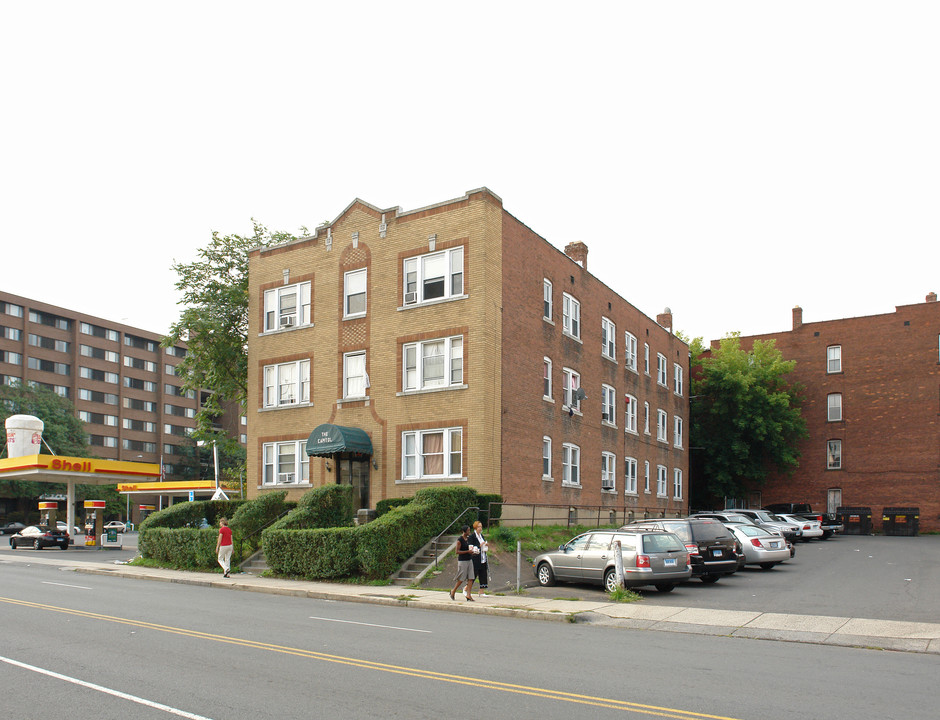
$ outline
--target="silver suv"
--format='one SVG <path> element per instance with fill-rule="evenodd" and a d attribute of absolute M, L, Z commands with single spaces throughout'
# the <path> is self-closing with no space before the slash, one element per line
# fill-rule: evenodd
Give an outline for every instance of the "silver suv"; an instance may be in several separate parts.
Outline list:
<path fill-rule="evenodd" d="M 557 549 L 538 556 L 533 563 L 533 570 L 540 586 L 553 586 L 557 581 L 602 584 L 609 593 L 617 587 L 615 563 L 616 541 L 620 542 L 625 587 L 652 585 L 660 592 L 669 592 L 680 582 L 688 580 L 692 575 L 689 553 L 682 541 L 674 533 L 642 529 L 632 530 L 596 530 L 579 535 Z"/>
<path fill-rule="evenodd" d="M 801 526 L 788 522 L 769 512 L 763 510 L 747 509 L 729 509 L 722 512 L 743 515 L 749 518 L 755 523 L 767 529 L 774 530 L 778 532 L 791 542 L 800 539 L 802 535 L 802 531 Z"/>

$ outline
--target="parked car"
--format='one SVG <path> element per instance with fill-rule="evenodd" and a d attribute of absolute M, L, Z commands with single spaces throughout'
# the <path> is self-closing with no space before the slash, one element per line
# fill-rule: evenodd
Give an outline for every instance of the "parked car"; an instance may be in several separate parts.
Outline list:
<path fill-rule="evenodd" d="M 57 521 L 56 523 L 57 529 L 63 531 L 68 532 L 68 528 L 67 524 L 63 521 Z M 71 535 L 78 535 L 83 533 L 78 526 L 74 526 Z"/>
<path fill-rule="evenodd" d="M 638 520 L 622 527 L 621 530 L 633 530 L 637 529 L 656 530 L 675 533 L 684 543 L 689 552 L 692 569 L 692 577 L 698 577 L 705 583 L 715 583 L 721 576 L 733 574 L 738 568 L 738 557 L 735 551 L 735 538 L 718 520 L 703 518 L 668 519 Z"/>
<path fill-rule="evenodd" d="M 812 539 L 824 537 L 824 532 L 821 521 L 817 520 L 812 520 L 799 516 L 788 514 L 776 514 L 786 521 L 799 525 L 802 533 L 801 538 L 805 543 Z"/>
<path fill-rule="evenodd" d="M 627 530 L 597 530 L 579 535 L 557 549 L 538 556 L 532 564 L 537 581 L 543 586 L 553 586 L 557 581 L 602 584 L 608 592 L 617 588 L 615 561 L 616 541 L 620 541 L 625 587 L 637 587 L 651 585 L 661 592 L 670 592 L 677 583 L 690 579 L 692 572 L 688 550 L 678 536 L 671 533 L 631 528 Z"/>
<path fill-rule="evenodd" d="M 727 509 L 721 512 L 734 513 L 747 516 L 754 522 L 763 526 L 767 529 L 772 528 L 780 531 L 787 540 L 791 541 L 798 540 L 801 535 L 800 527 L 796 524 L 785 521 L 769 512 L 763 510 L 741 509 Z"/>
<path fill-rule="evenodd" d="M 821 523 L 823 534 L 822 539 L 826 540 L 834 534 L 843 532 L 844 526 L 841 517 L 836 514 L 814 512 L 808 503 L 775 503 L 763 507 L 764 510 L 774 513 L 785 513 L 817 520 Z"/>
<path fill-rule="evenodd" d="M 746 559 L 746 565 L 758 565 L 765 570 L 769 570 L 777 564 L 791 558 L 790 549 L 786 540 L 780 535 L 771 533 L 766 530 L 751 523 L 727 524 L 728 529 L 741 541 Z"/>
<path fill-rule="evenodd" d="M 35 525 L 27 527 L 10 537 L 10 545 L 13 550 L 22 547 L 32 547 L 38 550 L 47 547 L 57 546 L 64 550 L 68 549 L 70 538 L 67 532 L 56 529 L 52 529 L 47 525 Z"/>
<path fill-rule="evenodd" d="M 110 530 L 116 530 L 120 533 L 124 533 L 126 530 L 126 524 L 120 521 L 114 520 L 104 525 L 103 528 L 105 531 Z"/>
<path fill-rule="evenodd" d="M 7 535 L 11 535 L 19 532 L 23 530 L 26 526 L 25 524 L 18 522 L 10 522 L 0 528 L 0 534 Z"/>

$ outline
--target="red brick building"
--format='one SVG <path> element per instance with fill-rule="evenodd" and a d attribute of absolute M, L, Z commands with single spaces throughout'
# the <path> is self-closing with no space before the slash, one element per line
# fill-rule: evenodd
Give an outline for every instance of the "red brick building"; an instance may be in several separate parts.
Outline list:
<path fill-rule="evenodd" d="M 414 210 L 381 209 L 356 199 L 338 217 L 311 236 L 281 246 L 257 249 L 250 254 L 250 289 L 248 447 L 249 497 L 270 489 L 287 489 L 294 498 L 307 488 L 333 482 L 349 482 L 359 489 L 359 506 L 365 510 L 384 498 L 409 496 L 424 486 L 466 483 L 484 493 L 502 493 L 504 501 L 640 513 L 686 512 L 688 500 L 688 345 L 673 335 L 669 311 L 652 320 L 587 271 L 587 245 L 572 242 L 563 254 L 505 210 L 501 199 L 483 187 L 456 199 Z"/>
<path fill-rule="evenodd" d="M 753 506 L 790 501 L 811 503 L 815 510 L 834 512 L 837 507 L 871 507 L 873 527 L 879 531 L 884 507 L 920 507 L 920 530 L 940 530 L 940 309 L 935 292 L 928 294 L 924 303 L 897 307 L 893 313 L 804 324 L 801 307 L 794 308 L 792 331 L 742 338 L 742 347 L 749 348 L 755 340 L 773 339 L 785 358 L 797 362 L 791 379 L 806 386 L 803 413 L 809 436 L 801 443 L 801 465 L 792 477 L 772 477 L 768 484 L 747 501 Z"/>

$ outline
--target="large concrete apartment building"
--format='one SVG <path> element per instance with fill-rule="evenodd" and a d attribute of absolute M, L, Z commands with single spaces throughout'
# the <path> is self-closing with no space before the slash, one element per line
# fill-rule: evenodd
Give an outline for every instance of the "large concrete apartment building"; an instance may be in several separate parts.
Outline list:
<path fill-rule="evenodd" d="M 805 386 L 803 413 L 809 436 L 801 442 L 801 464 L 793 476 L 773 476 L 767 485 L 747 499 L 751 507 L 778 502 L 810 502 L 815 510 L 834 512 L 839 507 L 871 507 L 874 530 L 880 530 L 884 507 L 920 507 L 920 529 L 940 531 L 940 307 L 935 293 L 929 293 L 923 303 L 898 306 L 893 313 L 806 323 L 800 306 L 792 310 L 792 330 L 742 338 L 742 347 L 750 348 L 755 340 L 774 340 L 785 358 L 797 362 L 791 379 Z"/>
<path fill-rule="evenodd" d="M 484 493 L 501 493 L 506 503 L 637 515 L 687 512 L 689 346 L 673 334 L 671 311 L 651 319 L 588 272 L 588 246 L 575 241 L 562 253 L 504 209 L 500 197 L 483 187 L 462 197 L 415 210 L 381 209 L 357 199 L 310 237 L 252 251 L 249 264 L 250 302 L 248 405 L 248 496 L 283 488 L 295 499 L 308 488 L 335 482 L 353 483 L 359 507 L 366 510 L 385 498 L 407 497 L 423 487 L 468 484 Z"/>

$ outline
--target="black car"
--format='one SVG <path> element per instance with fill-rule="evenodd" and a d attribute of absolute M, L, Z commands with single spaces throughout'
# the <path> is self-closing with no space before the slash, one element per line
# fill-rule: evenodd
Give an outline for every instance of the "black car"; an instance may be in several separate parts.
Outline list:
<path fill-rule="evenodd" d="M 0 528 L 0 534 L 5 535 L 12 535 L 22 530 L 26 527 L 23 523 L 17 522 L 11 522 L 1 527 Z"/>
<path fill-rule="evenodd" d="M 626 530 L 638 528 L 662 530 L 676 534 L 683 542 L 689 551 L 692 565 L 692 577 L 699 577 L 705 583 L 715 583 L 721 576 L 733 574 L 739 567 L 739 560 L 735 548 L 735 539 L 728 529 L 718 520 L 689 518 L 685 519 L 664 519 L 634 521 L 620 529 Z"/>
<path fill-rule="evenodd" d="M 35 525 L 26 527 L 21 531 L 10 537 L 10 545 L 13 550 L 19 547 L 32 547 L 38 550 L 47 547 L 57 546 L 64 550 L 68 549 L 70 541 L 68 533 L 57 529 L 53 529 L 46 525 Z"/>

